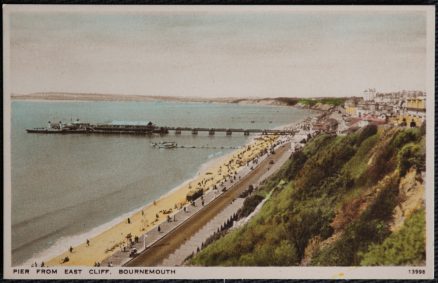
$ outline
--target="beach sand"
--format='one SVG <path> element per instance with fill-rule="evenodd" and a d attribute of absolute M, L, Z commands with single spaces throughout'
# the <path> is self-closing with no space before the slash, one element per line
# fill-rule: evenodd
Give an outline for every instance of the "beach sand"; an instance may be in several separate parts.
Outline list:
<path fill-rule="evenodd" d="M 147 205 L 140 210 L 134 213 L 128 218 L 96 236 L 89 239 L 89 245 L 86 244 L 86 238 L 80 246 L 74 246 L 72 252 L 68 251 L 68 245 L 65 252 L 45 262 L 45 266 L 92 266 L 97 262 L 101 262 L 120 249 L 122 245 L 126 245 L 128 242 L 127 235 L 130 234 L 134 237 L 139 237 L 146 232 L 166 220 L 167 216 L 164 212 L 170 212 L 170 215 L 186 204 L 186 196 L 191 191 L 201 188 L 205 191 L 212 188 L 215 184 L 219 185 L 225 178 L 233 175 L 249 162 L 250 166 L 255 159 L 264 151 L 270 148 L 278 138 L 278 136 L 262 136 L 252 140 L 249 144 L 219 159 L 207 168 L 205 168 L 192 180 L 171 191 L 152 203 Z M 69 258 L 68 262 L 62 263 L 65 257 Z"/>

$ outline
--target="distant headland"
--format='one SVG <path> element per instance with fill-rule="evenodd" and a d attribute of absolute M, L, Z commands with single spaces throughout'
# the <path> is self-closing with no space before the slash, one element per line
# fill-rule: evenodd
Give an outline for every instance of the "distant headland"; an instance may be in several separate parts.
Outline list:
<path fill-rule="evenodd" d="M 307 108 L 323 110 L 328 110 L 326 109 L 319 109 L 321 105 L 326 105 L 335 106 L 343 104 L 346 98 L 327 98 L 323 97 L 315 98 L 283 97 L 268 98 L 254 97 L 218 97 L 210 98 L 183 96 L 164 96 L 142 95 L 130 95 L 110 94 L 88 93 L 51 92 L 37 92 L 39 93 L 23 94 L 12 94 L 11 97 L 14 100 L 36 100 L 59 101 L 140 101 L 163 101 L 186 102 L 211 103 L 231 103 L 245 105 L 249 105 L 253 104 L 260 105 L 283 106 L 295 106 L 301 108 Z"/>

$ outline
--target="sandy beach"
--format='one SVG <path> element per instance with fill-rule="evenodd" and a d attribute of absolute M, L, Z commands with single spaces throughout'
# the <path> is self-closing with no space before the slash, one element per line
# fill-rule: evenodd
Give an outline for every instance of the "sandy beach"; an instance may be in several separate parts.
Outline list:
<path fill-rule="evenodd" d="M 243 192 L 247 190 L 250 185 L 256 185 L 265 176 L 275 173 L 275 169 L 269 170 L 274 167 L 271 163 L 272 160 L 278 169 L 280 159 L 285 160 L 284 157 L 288 158 L 291 150 L 289 144 L 284 144 L 276 148 L 276 154 L 268 154 L 259 160 L 259 164 L 242 177 L 240 181 L 235 183 L 224 192 L 210 202 L 207 202 L 206 206 L 201 206 L 198 201 L 197 207 L 201 207 L 198 211 L 179 225 L 170 230 L 166 229 L 167 233 L 156 241 L 141 253 L 124 264 L 124 266 L 161 266 L 166 258 L 176 250 L 189 239 L 190 239 L 203 227 L 209 223 L 215 216 L 219 215 L 222 211 L 227 209 Z M 203 243 L 198 243 L 200 247 Z"/>
<path fill-rule="evenodd" d="M 65 252 L 45 262 L 45 266 L 92 266 L 97 262 L 101 262 L 125 246 L 129 243 L 128 234 L 133 238 L 138 237 L 155 227 L 167 219 L 167 218 L 187 204 L 186 197 L 189 192 L 201 188 L 205 191 L 210 189 L 236 174 L 244 166 L 251 166 L 252 161 L 255 167 L 257 161 L 257 157 L 268 150 L 277 140 L 279 136 L 271 136 L 267 135 L 254 138 L 250 143 L 239 149 L 210 163 L 209 166 L 203 166 L 203 168 L 195 178 L 166 194 L 159 199 L 147 205 L 119 223 L 113 226 L 107 230 L 89 239 L 84 239 L 82 244 L 71 247 L 73 251 L 69 251 L 69 243 L 65 243 Z M 68 257 L 68 261 L 64 260 Z"/>

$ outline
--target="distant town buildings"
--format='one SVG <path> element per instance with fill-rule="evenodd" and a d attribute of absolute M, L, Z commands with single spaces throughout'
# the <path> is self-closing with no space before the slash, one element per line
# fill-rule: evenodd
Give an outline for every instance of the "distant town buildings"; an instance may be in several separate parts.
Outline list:
<path fill-rule="evenodd" d="M 389 93 L 379 92 L 371 88 L 365 90 L 361 97 L 355 97 L 345 100 L 344 104 L 336 106 L 330 105 L 330 107 L 320 115 L 312 120 L 312 129 L 316 132 L 323 132 L 331 134 L 344 135 L 370 124 L 385 125 L 393 125 L 405 127 L 420 127 L 424 122 L 426 118 L 426 96 L 425 92 L 419 91 L 410 91 L 388 92 Z"/>
<path fill-rule="evenodd" d="M 375 123 L 380 124 L 387 123 L 391 123 L 402 126 L 414 127 L 419 126 L 424 122 L 426 111 L 426 96 L 424 92 L 420 91 L 404 91 L 385 93 L 378 92 L 374 89 L 366 89 L 363 93 L 362 97 L 356 97 L 346 100 L 344 105 L 346 114 L 347 113 L 353 118 L 359 118 L 354 120 L 356 125 L 362 125 L 370 123 Z"/>

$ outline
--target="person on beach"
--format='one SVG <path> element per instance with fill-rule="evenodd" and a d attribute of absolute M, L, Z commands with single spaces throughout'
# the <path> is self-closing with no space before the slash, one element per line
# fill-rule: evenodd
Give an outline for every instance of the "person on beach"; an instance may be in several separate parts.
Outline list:
<path fill-rule="evenodd" d="M 90 246 L 90 242 L 88 238 L 86 241 L 87 246 Z"/>
<path fill-rule="evenodd" d="M 131 221 L 129 217 L 127 220 L 128 224 L 131 224 Z"/>
<path fill-rule="evenodd" d="M 73 251 L 73 247 L 71 245 L 69 249 L 70 253 L 74 252 Z"/>
<path fill-rule="evenodd" d="M 160 231 L 161 233 L 161 229 L 159 225 L 157 229 L 159 233 Z"/>

